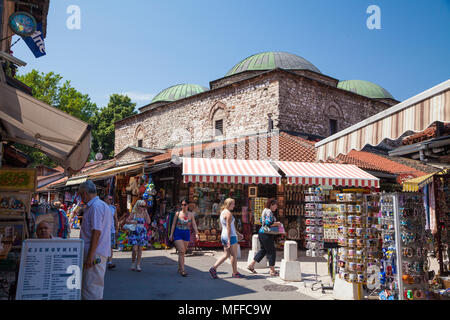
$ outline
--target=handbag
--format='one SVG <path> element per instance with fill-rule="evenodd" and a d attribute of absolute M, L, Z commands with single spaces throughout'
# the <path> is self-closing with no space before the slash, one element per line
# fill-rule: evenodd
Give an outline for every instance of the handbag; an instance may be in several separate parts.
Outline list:
<path fill-rule="evenodd" d="M 125 224 L 123 227 L 123 229 L 128 231 L 133 232 L 136 230 L 136 224 Z M 135 219 L 135 215 L 137 214 L 134 214 L 133 219 Z"/>

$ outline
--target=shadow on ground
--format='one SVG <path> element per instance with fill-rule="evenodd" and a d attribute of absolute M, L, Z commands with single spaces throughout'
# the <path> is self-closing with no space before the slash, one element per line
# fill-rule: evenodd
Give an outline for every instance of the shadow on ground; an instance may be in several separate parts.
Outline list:
<path fill-rule="evenodd" d="M 233 279 L 231 276 L 231 266 L 223 265 L 218 273 L 219 279 L 212 279 L 208 271 L 208 266 L 215 262 L 212 257 L 196 256 L 189 257 L 187 263 L 191 262 L 196 265 L 200 265 L 201 270 L 187 265 L 185 269 L 188 274 L 188 277 L 183 277 L 177 273 L 178 266 L 176 261 L 164 256 L 144 257 L 141 264 L 143 272 L 134 272 L 130 270 L 131 263 L 131 259 L 115 259 L 116 269 L 106 271 L 105 280 L 104 300 L 116 299 L 121 300 L 191 300 L 218 299 L 240 295 L 254 293 L 255 291 L 234 283 L 238 281 L 259 279 L 261 277 L 254 277 L 243 279 Z"/>

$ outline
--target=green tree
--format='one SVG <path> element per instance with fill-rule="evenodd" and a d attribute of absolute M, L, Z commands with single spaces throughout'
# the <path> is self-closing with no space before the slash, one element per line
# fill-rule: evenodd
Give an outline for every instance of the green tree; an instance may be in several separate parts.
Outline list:
<path fill-rule="evenodd" d="M 100 150 L 106 160 L 114 157 L 114 138 L 115 128 L 114 123 L 122 119 L 137 114 L 135 110 L 136 104 L 131 102 L 131 100 L 127 95 L 111 94 L 108 106 L 96 111 L 96 114 L 92 117 L 93 135 L 92 149 L 96 152 Z"/>
<path fill-rule="evenodd" d="M 89 96 L 81 93 L 71 86 L 71 82 L 67 80 L 61 84 L 63 77 L 52 72 L 45 74 L 33 69 L 32 71 L 24 75 L 18 75 L 17 79 L 30 87 L 35 98 L 55 107 L 65 112 L 86 122 L 89 122 L 91 117 L 96 113 L 97 108 L 96 104 L 91 102 Z"/>
<path fill-rule="evenodd" d="M 62 76 L 53 72 L 46 73 L 40 73 L 34 69 L 30 72 L 23 75 L 17 75 L 16 78 L 31 88 L 34 97 L 69 114 L 86 122 L 91 123 L 91 119 L 95 114 L 97 110 L 96 104 L 91 102 L 89 96 L 81 93 L 71 86 L 70 80 L 62 83 Z M 49 158 L 45 154 L 34 148 L 20 144 L 15 144 L 16 147 L 29 155 L 32 159 L 32 166 L 40 164 L 51 166 L 56 166 L 56 163 Z"/>

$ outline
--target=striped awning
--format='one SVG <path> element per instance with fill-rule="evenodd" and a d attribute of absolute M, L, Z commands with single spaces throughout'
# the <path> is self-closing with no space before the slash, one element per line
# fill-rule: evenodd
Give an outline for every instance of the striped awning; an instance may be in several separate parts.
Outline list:
<path fill-rule="evenodd" d="M 276 165 L 285 173 L 289 184 L 313 185 L 334 186 L 365 187 L 379 187 L 379 179 L 354 165 L 322 163 L 275 161 Z"/>
<path fill-rule="evenodd" d="M 250 184 L 280 184 L 281 177 L 269 161 L 257 160 L 221 159 L 199 158 L 182 158 L 183 164 L 183 172 L 184 182 L 225 183 Z"/>
<path fill-rule="evenodd" d="M 403 184 L 403 191 L 406 192 L 416 192 L 418 191 L 426 185 L 431 183 L 433 181 L 433 177 L 434 175 L 445 174 L 449 172 L 450 172 L 450 169 L 444 169 L 441 171 L 419 177 L 404 181 Z"/>
<path fill-rule="evenodd" d="M 326 160 L 331 157 L 334 158 L 340 154 L 347 154 L 352 150 L 361 150 L 368 144 L 375 146 L 379 144 L 386 138 L 393 140 L 397 139 L 407 131 L 421 132 L 437 121 L 444 122 L 450 122 L 450 79 L 440 84 L 375 115 L 346 129 L 316 143 L 317 153 L 317 160 Z"/>

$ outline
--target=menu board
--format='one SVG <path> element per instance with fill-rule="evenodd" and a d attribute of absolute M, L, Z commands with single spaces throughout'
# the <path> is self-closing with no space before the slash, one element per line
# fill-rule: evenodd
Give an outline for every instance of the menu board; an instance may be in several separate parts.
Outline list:
<path fill-rule="evenodd" d="M 81 282 L 83 259 L 83 239 L 28 239 L 23 242 L 16 298 L 18 300 L 81 300 Z"/>

